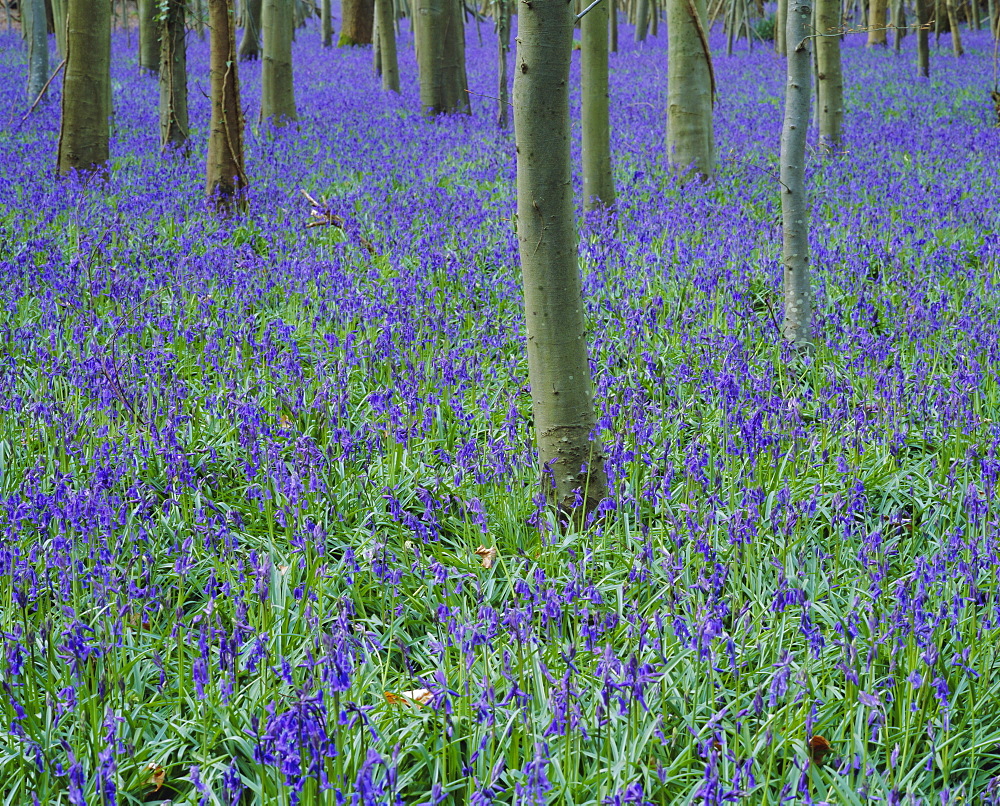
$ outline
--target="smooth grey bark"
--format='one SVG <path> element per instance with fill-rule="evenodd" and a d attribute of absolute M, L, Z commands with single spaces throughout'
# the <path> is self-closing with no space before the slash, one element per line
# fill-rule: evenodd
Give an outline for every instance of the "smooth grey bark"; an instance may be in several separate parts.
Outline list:
<path fill-rule="evenodd" d="M 596 421 L 587 347 L 574 215 L 570 157 L 569 78 L 574 20 L 573 5 L 562 0 L 535 0 L 520 4 L 513 94 L 517 160 L 518 241 L 523 280 L 529 378 L 534 422 L 544 493 L 560 513 L 579 526 L 607 494 L 603 449 L 593 433 Z"/>
<path fill-rule="evenodd" d="M 498 99 L 497 124 L 499 128 L 506 129 L 509 124 L 508 59 L 510 47 L 511 27 L 511 0 L 496 0 L 495 10 L 498 39 Z"/>
<path fill-rule="evenodd" d="M 649 9 L 649 0 L 632 0 L 636 3 L 635 10 L 635 21 L 634 38 L 637 43 L 644 42 L 647 36 Z"/>
<path fill-rule="evenodd" d="M 811 8 L 806 0 L 790 0 L 786 33 L 788 50 L 785 107 L 780 149 L 780 164 L 784 281 L 784 318 L 782 330 L 785 339 L 796 346 L 809 343 L 812 312 L 812 296 L 809 273 L 809 212 L 805 186 L 805 150 L 810 111 L 810 85 L 811 49 L 810 28 Z"/>
<path fill-rule="evenodd" d="M 868 32 L 866 45 L 870 48 L 876 46 L 887 46 L 886 16 L 887 6 L 887 0 L 869 0 L 867 22 Z"/>
<path fill-rule="evenodd" d="M 964 53 L 955 6 L 954 0 L 945 0 L 945 6 L 947 11 L 953 50 L 953 54 L 957 57 L 961 57 Z"/>
<path fill-rule="evenodd" d="M 67 11 L 66 64 L 63 88 L 60 133 L 58 148 L 58 172 L 65 176 L 73 171 L 92 172 L 105 165 L 109 156 L 109 120 L 111 116 L 110 75 L 110 0 L 69 0 Z"/>
<path fill-rule="evenodd" d="M 47 24 L 44 0 L 22 0 L 22 18 L 28 53 L 28 64 L 29 68 L 27 88 L 28 97 L 31 102 L 40 97 L 46 85 L 49 70 Z"/>
<path fill-rule="evenodd" d="M 893 32 L 893 48 L 896 53 L 901 52 L 902 41 L 907 33 L 907 28 L 905 10 L 903 0 L 891 0 L 890 5 L 890 13 L 891 25 Z"/>
<path fill-rule="evenodd" d="M 581 103 L 582 133 L 583 199 L 585 211 L 612 207 L 615 202 L 615 189 L 613 179 L 610 146 L 608 60 L 609 17 L 607 0 L 604 0 L 581 19 Z"/>
<path fill-rule="evenodd" d="M 775 50 L 778 55 L 785 56 L 787 51 L 786 42 L 786 34 L 789 0 L 777 0 L 777 8 L 775 18 Z"/>
<path fill-rule="evenodd" d="M 331 0 L 322 0 L 321 5 L 321 33 L 322 47 L 327 48 L 332 47 L 333 41 L 332 10 Z"/>
<path fill-rule="evenodd" d="M 840 37 L 842 17 L 841 0 L 816 0 L 816 10 L 818 34 L 816 42 L 817 88 L 817 106 L 820 150 L 829 153 L 837 153 L 842 149 L 843 84 Z"/>
<path fill-rule="evenodd" d="M 206 12 L 204 0 L 192 0 L 192 6 L 190 10 L 193 14 L 194 18 L 194 26 L 197 34 L 200 41 L 204 41 L 205 35 L 205 24 Z"/>
<path fill-rule="evenodd" d="M 55 35 L 57 48 L 58 52 L 62 58 L 66 58 L 67 54 L 67 18 L 68 4 L 69 0 L 50 0 L 52 15 L 52 30 Z"/>
<path fill-rule="evenodd" d="M 668 0 L 668 119 L 666 143 L 669 163 L 672 169 L 682 174 L 694 171 L 703 178 L 712 177 L 715 169 L 715 146 L 712 115 L 715 89 L 713 69 L 705 24 L 706 16 L 706 0 Z"/>
<path fill-rule="evenodd" d="M 378 30 L 382 86 L 384 90 L 398 93 L 400 89 L 394 18 L 394 12 L 392 0 L 376 0 L 375 11 Z"/>
<path fill-rule="evenodd" d="M 917 36 L 918 70 L 919 75 L 929 78 L 929 16 L 928 0 L 916 0 L 916 10 L 918 27 Z"/>
<path fill-rule="evenodd" d="M 157 0 L 138 0 L 139 32 L 139 69 L 149 74 L 155 75 L 159 69 L 160 53 L 160 28 L 157 18 Z"/>
<path fill-rule="evenodd" d="M 186 7 L 185 0 L 166 0 L 166 13 L 162 22 L 160 42 L 159 93 L 160 137 L 161 151 L 171 147 L 186 147 L 189 134 L 186 59 Z"/>
<path fill-rule="evenodd" d="M 618 0 L 604 0 L 610 4 L 609 12 L 610 16 L 609 39 L 609 51 L 616 54 L 618 50 Z"/>
<path fill-rule="evenodd" d="M 421 109 L 426 114 L 470 112 L 465 59 L 465 37 L 462 5 L 460 0 L 416 0 L 415 37 L 419 75 Z"/>
<path fill-rule="evenodd" d="M 245 0 L 244 13 L 244 27 L 238 50 L 238 58 L 242 61 L 256 60 L 260 57 L 261 41 L 262 0 Z"/>
<path fill-rule="evenodd" d="M 270 120 L 274 125 L 283 125 L 297 119 L 293 84 L 292 61 L 292 38 L 294 22 L 291 0 L 263 0 L 262 15 L 263 53 L 260 121 Z"/>

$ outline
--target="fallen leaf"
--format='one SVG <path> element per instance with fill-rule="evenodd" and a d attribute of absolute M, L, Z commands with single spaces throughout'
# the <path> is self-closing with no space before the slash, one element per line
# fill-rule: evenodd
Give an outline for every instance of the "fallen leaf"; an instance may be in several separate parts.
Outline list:
<path fill-rule="evenodd" d="M 481 544 L 475 551 L 475 554 L 481 558 L 482 562 L 482 566 L 486 569 L 491 569 L 498 555 L 498 551 L 496 547 L 487 548 Z"/>
<path fill-rule="evenodd" d="M 154 791 L 158 791 L 163 787 L 165 780 L 165 769 L 161 766 L 151 762 L 147 764 L 146 769 L 150 772 L 150 776 L 147 781 L 147 785 L 154 786 Z"/>
<path fill-rule="evenodd" d="M 424 688 L 413 690 L 400 693 L 384 692 L 385 698 L 388 703 L 395 705 L 404 705 L 410 703 L 420 706 L 426 705 L 433 699 L 433 695 L 431 691 Z"/>

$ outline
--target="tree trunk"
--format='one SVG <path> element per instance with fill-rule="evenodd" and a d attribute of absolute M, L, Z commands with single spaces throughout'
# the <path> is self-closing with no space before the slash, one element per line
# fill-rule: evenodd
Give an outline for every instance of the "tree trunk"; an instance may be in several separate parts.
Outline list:
<path fill-rule="evenodd" d="M 692 170 L 703 178 L 712 177 L 715 169 L 715 148 L 712 117 L 715 87 L 711 58 L 705 25 L 706 13 L 706 0 L 669 0 L 668 11 L 668 109 L 667 146 L 669 165 L 683 175 Z"/>
<path fill-rule="evenodd" d="M 819 35 L 816 40 L 817 86 L 817 108 L 819 112 L 819 149 L 828 153 L 839 153 L 842 147 L 843 93 L 840 32 L 842 19 L 841 0 L 816 0 L 817 25 Z"/>
<path fill-rule="evenodd" d="M 111 115 L 110 86 L 110 0 L 69 0 L 67 12 L 67 35 L 66 66 L 63 86 L 61 124 L 58 151 L 58 172 L 65 176 L 72 171 L 92 172 L 105 165 L 109 157 L 109 120 Z"/>
<path fill-rule="evenodd" d="M 635 42 L 640 43 L 645 41 L 647 34 L 649 6 L 649 0 L 633 0 L 636 4 L 635 9 L 635 21 L 634 36 Z"/>
<path fill-rule="evenodd" d="M 868 30 L 867 43 L 867 47 L 882 46 L 887 46 L 886 16 L 887 4 L 887 0 L 869 0 L 867 23 Z"/>
<path fill-rule="evenodd" d="M 470 112 L 470 104 L 467 89 L 463 12 L 460 0 L 416 0 L 415 40 L 419 70 L 421 110 L 426 114 Z"/>
<path fill-rule="evenodd" d="M 786 33 L 788 9 L 789 0 L 777 0 L 777 8 L 775 18 L 775 50 L 778 55 L 782 56 L 786 56 Z"/>
<path fill-rule="evenodd" d="M 610 53 L 618 53 L 618 0 L 603 0 L 611 4 L 609 11 L 610 15 L 609 46 Z"/>
<path fill-rule="evenodd" d="M 964 54 L 964 50 L 961 39 L 954 0 L 945 0 L 954 56 L 960 57 Z"/>
<path fill-rule="evenodd" d="M 374 0 L 342 0 L 341 5 L 342 12 L 341 33 L 338 42 L 338 47 L 372 44 L 372 39 L 374 20 Z"/>
<path fill-rule="evenodd" d="M 604 0 L 585 15 L 581 21 L 582 154 L 584 209 L 588 211 L 614 206 L 615 192 L 612 174 L 610 146 L 608 56 L 608 0 Z"/>
<path fill-rule="evenodd" d="M 893 30 L 893 47 L 896 54 L 901 52 L 902 41 L 906 34 L 906 21 L 903 0 L 891 0 L 890 12 L 891 18 L 891 26 Z"/>
<path fill-rule="evenodd" d="M 509 123 L 508 70 L 508 56 L 510 48 L 511 24 L 511 0 L 497 0 L 496 9 L 497 13 L 498 57 L 499 66 L 498 73 L 498 101 L 497 124 L 499 128 L 506 129 Z"/>
<path fill-rule="evenodd" d="M 261 36 L 262 0 L 245 0 L 245 23 L 239 47 L 238 58 L 242 61 L 249 61 L 258 59 L 260 55 Z"/>
<path fill-rule="evenodd" d="M 398 93 L 400 89 L 393 7 L 392 0 L 376 0 L 376 12 L 378 19 L 379 43 L 382 84 L 384 90 Z"/>
<path fill-rule="evenodd" d="M 809 274 L 809 212 L 805 186 L 805 150 L 810 112 L 810 23 L 811 9 L 806 0 L 790 0 L 786 39 L 788 48 L 785 108 L 780 150 L 780 163 L 784 280 L 784 319 L 782 328 L 785 339 L 795 345 L 809 343 L 812 312 L 812 298 Z"/>
<path fill-rule="evenodd" d="M 159 76 L 160 134 L 161 151 L 170 147 L 186 148 L 189 133 L 187 91 L 185 16 L 186 7 L 185 0 L 167 0 L 166 14 L 162 22 Z"/>
<path fill-rule="evenodd" d="M 194 16 L 194 26 L 200 41 L 204 41 L 205 25 L 205 9 L 204 0 L 193 0 L 192 9 Z"/>
<path fill-rule="evenodd" d="M 294 24 L 291 0 L 263 0 L 262 17 L 263 49 L 262 83 L 260 121 L 270 120 L 275 125 L 282 125 L 297 119 L 294 95 L 292 64 L 292 36 Z"/>
<path fill-rule="evenodd" d="M 929 79 L 929 27 L 928 0 L 916 0 L 916 10 L 918 29 L 917 34 L 918 74 Z"/>
<path fill-rule="evenodd" d="M 321 17 L 322 47 L 327 48 L 332 47 L 332 38 L 333 34 L 332 17 L 331 0 L 322 0 L 321 7 Z"/>
<path fill-rule="evenodd" d="M 595 412 L 587 348 L 573 208 L 570 157 L 569 80 L 574 17 L 572 4 L 559 0 L 535 0 L 519 7 L 514 99 L 517 169 L 518 240 L 523 279 L 529 376 L 534 422 L 544 491 L 549 501 L 578 525 L 608 495 L 602 447 L 594 436 Z"/>
<path fill-rule="evenodd" d="M 27 40 L 29 73 L 27 88 L 29 102 L 34 102 L 44 90 L 48 77 L 49 70 L 47 24 L 44 0 L 22 0 L 21 14 Z"/>
<path fill-rule="evenodd" d="M 235 55 L 235 31 L 231 0 L 209 0 L 209 25 L 211 41 L 210 64 L 211 94 L 211 116 L 206 173 L 206 193 L 220 212 L 227 213 L 238 207 L 244 207 L 244 191 L 246 184 L 243 147 L 243 118 L 240 106 L 238 73 Z"/>
<path fill-rule="evenodd" d="M 139 30 L 139 66 L 141 71 L 155 76 L 159 68 L 160 54 L 160 26 L 157 19 L 158 5 L 157 0 L 138 0 Z"/>
<path fill-rule="evenodd" d="M 52 20 L 52 28 L 55 35 L 58 52 L 62 58 L 66 58 L 67 54 L 67 8 L 69 0 L 51 0 Z"/>

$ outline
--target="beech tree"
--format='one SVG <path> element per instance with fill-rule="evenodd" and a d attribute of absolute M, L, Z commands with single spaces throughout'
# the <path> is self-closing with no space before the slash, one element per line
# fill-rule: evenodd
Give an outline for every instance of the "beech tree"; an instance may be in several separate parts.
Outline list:
<path fill-rule="evenodd" d="M 887 35 L 886 24 L 887 4 L 886 0 L 869 0 L 867 24 L 868 29 L 867 42 L 867 47 L 880 46 L 887 46 Z"/>
<path fill-rule="evenodd" d="M 570 157 L 569 79 L 575 8 L 564 0 L 534 0 L 519 4 L 513 99 L 517 161 L 517 230 L 522 271 L 527 335 L 528 368 L 535 430 L 544 490 L 550 502 L 575 524 L 580 524 L 608 493 L 602 448 L 594 435 L 595 413 L 586 339 L 574 217 Z"/>
<path fill-rule="evenodd" d="M 498 39 L 498 101 L 497 124 L 499 128 L 504 129 L 509 125 L 508 58 L 510 47 L 511 25 L 511 0 L 495 0 L 494 10 Z"/>
<path fill-rule="evenodd" d="M 321 5 L 321 40 L 323 48 L 328 48 L 332 46 L 332 39 L 333 33 L 331 0 L 322 0 Z"/>
<path fill-rule="evenodd" d="M 110 42 L 111 8 L 110 0 L 69 0 L 67 11 L 66 66 L 63 86 L 58 159 L 58 172 L 65 175 L 74 170 L 88 172 L 101 168 L 109 159 L 109 121 L 111 114 L 110 73 Z"/>
<path fill-rule="evenodd" d="M 924 77 L 929 77 L 929 15 L 928 0 L 916 0 L 916 13 L 918 25 L 917 39 L 918 69 L 919 74 Z"/>
<path fill-rule="evenodd" d="M 142 71 L 155 75 L 158 71 L 160 64 L 160 26 L 157 19 L 158 13 L 158 5 L 157 0 L 138 0 L 139 32 L 139 66 Z"/>
<path fill-rule="evenodd" d="M 22 16 L 23 30 L 28 51 L 28 76 L 27 91 L 30 101 L 34 101 L 43 91 L 47 82 L 49 69 L 47 23 L 44 0 L 22 0 Z"/>
<path fill-rule="evenodd" d="M 422 111 L 426 114 L 434 114 L 459 112 L 468 113 L 471 107 L 467 90 L 467 78 L 465 60 L 465 35 L 462 0 L 415 0 L 414 25 L 420 88 L 420 100 Z"/>
<path fill-rule="evenodd" d="M 841 0 L 816 0 L 816 12 L 818 35 L 816 40 L 817 106 L 819 117 L 819 144 L 821 150 L 831 153 L 839 152 L 842 146 L 843 88 L 840 41 L 842 23 Z"/>
<path fill-rule="evenodd" d="M 785 339 L 798 347 L 809 342 L 812 311 L 812 296 L 809 273 L 809 212 L 805 186 L 805 154 L 807 131 L 810 118 L 811 58 L 811 8 L 807 0 L 789 0 L 786 39 L 788 50 L 785 107 L 780 149 L 780 167 L 783 257 L 784 319 L 782 328 Z"/>
<path fill-rule="evenodd" d="M 292 56 L 293 13 L 290 0 L 264 0 L 262 25 L 264 33 L 261 104 L 260 117 L 262 121 L 270 119 L 277 126 L 297 119 L 293 85 Z"/>
<path fill-rule="evenodd" d="M 243 11 L 243 31 L 239 46 L 238 56 L 241 61 L 249 61 L 258 59 L 260 55 L 260 40 L 262 9 L 262 0 L 244 0 Z"/>
<path fill-rule="evenodd" d="M 342 0 L 341 7 L 342 12 L 341 31 L 338 41 L 338 46 L 342 47 L 347 46 L 368 45 L 373 43 L 374 7 L 374 0 Z"/>
<path fill-rule="evenodd" d="M 613 206 L 615 200 L 615 191 L 613 179 L 610 146 L 608 57 L 609 31 L 609 15 L 608 0 L 602 1 L 588 10 L 581 21 L 581 54 L 583 202 L 586 211 Z"/>
<path fill-rule="evenodd" d="M 206 172 L 206 192 L 219 211 L 226 213 L 243 205 L 246 182 L 243 145 L 243 119 L 240 102 L 235 43 L 234 15 L 231 0 L 209 0 L 211 108 L 211 115 Z"/>
<path fill-rule="evenodd" d="M 682 173 L 692 171 L 704 178 L 712 176 L 715 169 L 715 145 L 712 116 L 715 88 L 715 84 L 707 33 L 705 0 L 668 0 L 668 122 L 666 142 L 670 167 Z"/>
<path fill-rule="evenodd" d="M 161 29 L 160 44 L 159 89 L 160 133 L 161 148 L 186 146 L 189 135 L 186 58 L 186 0 L 164 0 L 165 6 Z"/>
<path fill-rule="evenodd" d="M 383 89 L 395 92 L 400 92 L 398 65 L 396 46 L 394 13 L 392 0 L 375 0 L 375 4 L 379 41 L 379 63 Z"/>

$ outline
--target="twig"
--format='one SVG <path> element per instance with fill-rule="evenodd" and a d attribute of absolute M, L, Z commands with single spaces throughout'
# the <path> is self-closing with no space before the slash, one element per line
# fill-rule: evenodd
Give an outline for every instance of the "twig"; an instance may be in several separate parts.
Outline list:
<path fill-rule="evenodd" d="M 14 131 L 16 132 L 45 96 L 47 90 L 53 81 L 66 65 L 66 59 L 64 58 L 42 88 L 35 100 L 18 123 Z"/>
<path fill-rule="evenodd" d="M 579 22 L 582 18 L 603 1 L 604 0 L 595 0 L 591 4 L 578 14 L 577 14 L 575 18 L 575 22 Z"/>
<path fill-rule="evenodd" d="M 500 100 L 499 98 L 481 93 L 475 92 L 465 89 L 465 92 L 471 95 L 475 95 L 499 102 Z M 512 103 L 508 101 L 509 106 L 513 107 Z M 600 0 L 597 1 L 600 2 Z"/>

